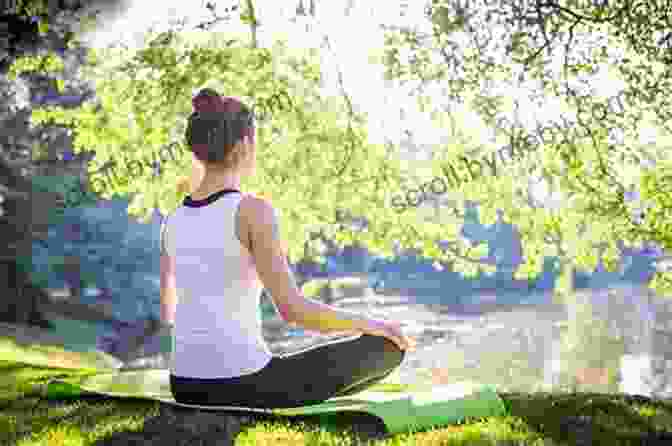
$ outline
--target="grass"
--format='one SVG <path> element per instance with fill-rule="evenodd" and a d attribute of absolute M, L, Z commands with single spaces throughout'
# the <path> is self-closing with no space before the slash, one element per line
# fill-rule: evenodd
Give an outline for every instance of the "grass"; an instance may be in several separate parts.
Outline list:
<path fill-rule="evenodd" d="M 589 394 L 501 394 L 507 406 L 507 416 L 469 421 L 464 424 L 392 436 L 386 435 L 374 422 L 376 418 L 355 414 L 342 414 L 322 422 L 314 417 L 280 418 L 256 416 L 248 418 L 240 426 L 234 442 L 235 446 L 296 445 L 329 446 L 364 445 L 379 446 L 416 445 L 528 445 L 532 446 L 575 445 L 672 445 L 672 401 L 659 401 L 623 395 Z M 141 435 L 160 416 L 160 403 L 154 402 L 100 398 L 86 398 L 75 401 L 48 401 L 40 399 L 40 387 L 47 379 L 68 376 L 81 372 L 45 366 L 30 366 L 10 361 L 0 361 L 0 445 L 32 446 L 43 445 L 54 446 L 160 444 L 206 444 L 194 439 L 179 443 L 177 433 L 186 430 L 173 422 L 160 427 L 162 438 L 159 442 L 151 442 Z"/>

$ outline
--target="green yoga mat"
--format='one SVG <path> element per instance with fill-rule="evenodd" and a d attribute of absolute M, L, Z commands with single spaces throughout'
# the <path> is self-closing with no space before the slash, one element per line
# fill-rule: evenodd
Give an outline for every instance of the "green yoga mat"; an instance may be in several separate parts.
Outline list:
<path fill-rule="evenodd" d="M 266 409 L 231 406 L 201 406 L 180 404 L 173 399 L 169 385 L 169 370 L 149 369 L 96 374 L 91 376 L 54 380 L 46 383 L 43 396 L 48 399 L 69 399 L 88 394 L 100 395 L 118 398 L 129 398 L 153 400 L 177 406 L 211 410 L 254 412 L 283 416 L 297 416 L 331 414 L 339 412 L 364 412 L 375 416 L 382 420 L 389 432 L 393 434 L 418 430 L 461 422 L 466 418 L 479 418 L 504 415 L 506 411 L 504 404 L 492 387 L 467 382 L 448 386 L 436 386 L 420 391 L 397 390 L 389 391 L 390 385 L 378 384 L 358 394 L 330 399 L 320 404 L 297 408 L 279 409 Z"/>

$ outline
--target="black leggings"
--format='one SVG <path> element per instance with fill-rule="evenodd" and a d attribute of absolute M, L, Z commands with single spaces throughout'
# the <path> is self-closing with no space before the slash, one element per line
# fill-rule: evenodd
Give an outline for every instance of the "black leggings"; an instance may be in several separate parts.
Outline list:
<path fill-rule="evenodd" d="M 177 403 L 200 405 L 232 405 L 254 408 L 289 408 L 322 403 L 329 398 L 354 394 L 361 391 L 382 380 L 392 373 L 403 361 L 404 353 L 397 345 L 382 336 L 359 335 L 315 346 L 301 351 L 273 357 L 267 365 L 257 372 L 239 377 L 214 379 L 189 378 L 170 375 L 171 391 Z"/>

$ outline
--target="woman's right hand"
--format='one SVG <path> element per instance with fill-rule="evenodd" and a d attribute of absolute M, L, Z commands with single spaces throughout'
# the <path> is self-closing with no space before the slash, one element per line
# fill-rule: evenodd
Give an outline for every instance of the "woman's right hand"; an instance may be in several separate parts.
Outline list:
<path fill-rule="evenodd" d="M 378 319 L 368 319 L 365 323 L 361 333 L 376 336 L 382 336 L 392 341 L 403 351 L 413 352 L 416 346 L 416 342 L 414 338 L 409 337 L 403 334 L 402 329 L 402 324 L 397 322 Z"/>

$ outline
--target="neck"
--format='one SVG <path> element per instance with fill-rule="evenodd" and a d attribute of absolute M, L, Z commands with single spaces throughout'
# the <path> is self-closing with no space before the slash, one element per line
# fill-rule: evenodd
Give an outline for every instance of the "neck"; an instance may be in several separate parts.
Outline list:
<path fill-rule="evenodd" d="M 240 174 L 236 172 L 220 172 L 206 171 L 201 182 L 197 186 L 192 195 L 193 196 L 209 195 L 224 189 L 233 189 L 240 190 L 241 186 L 240 187 L 241 181 Z"/>

